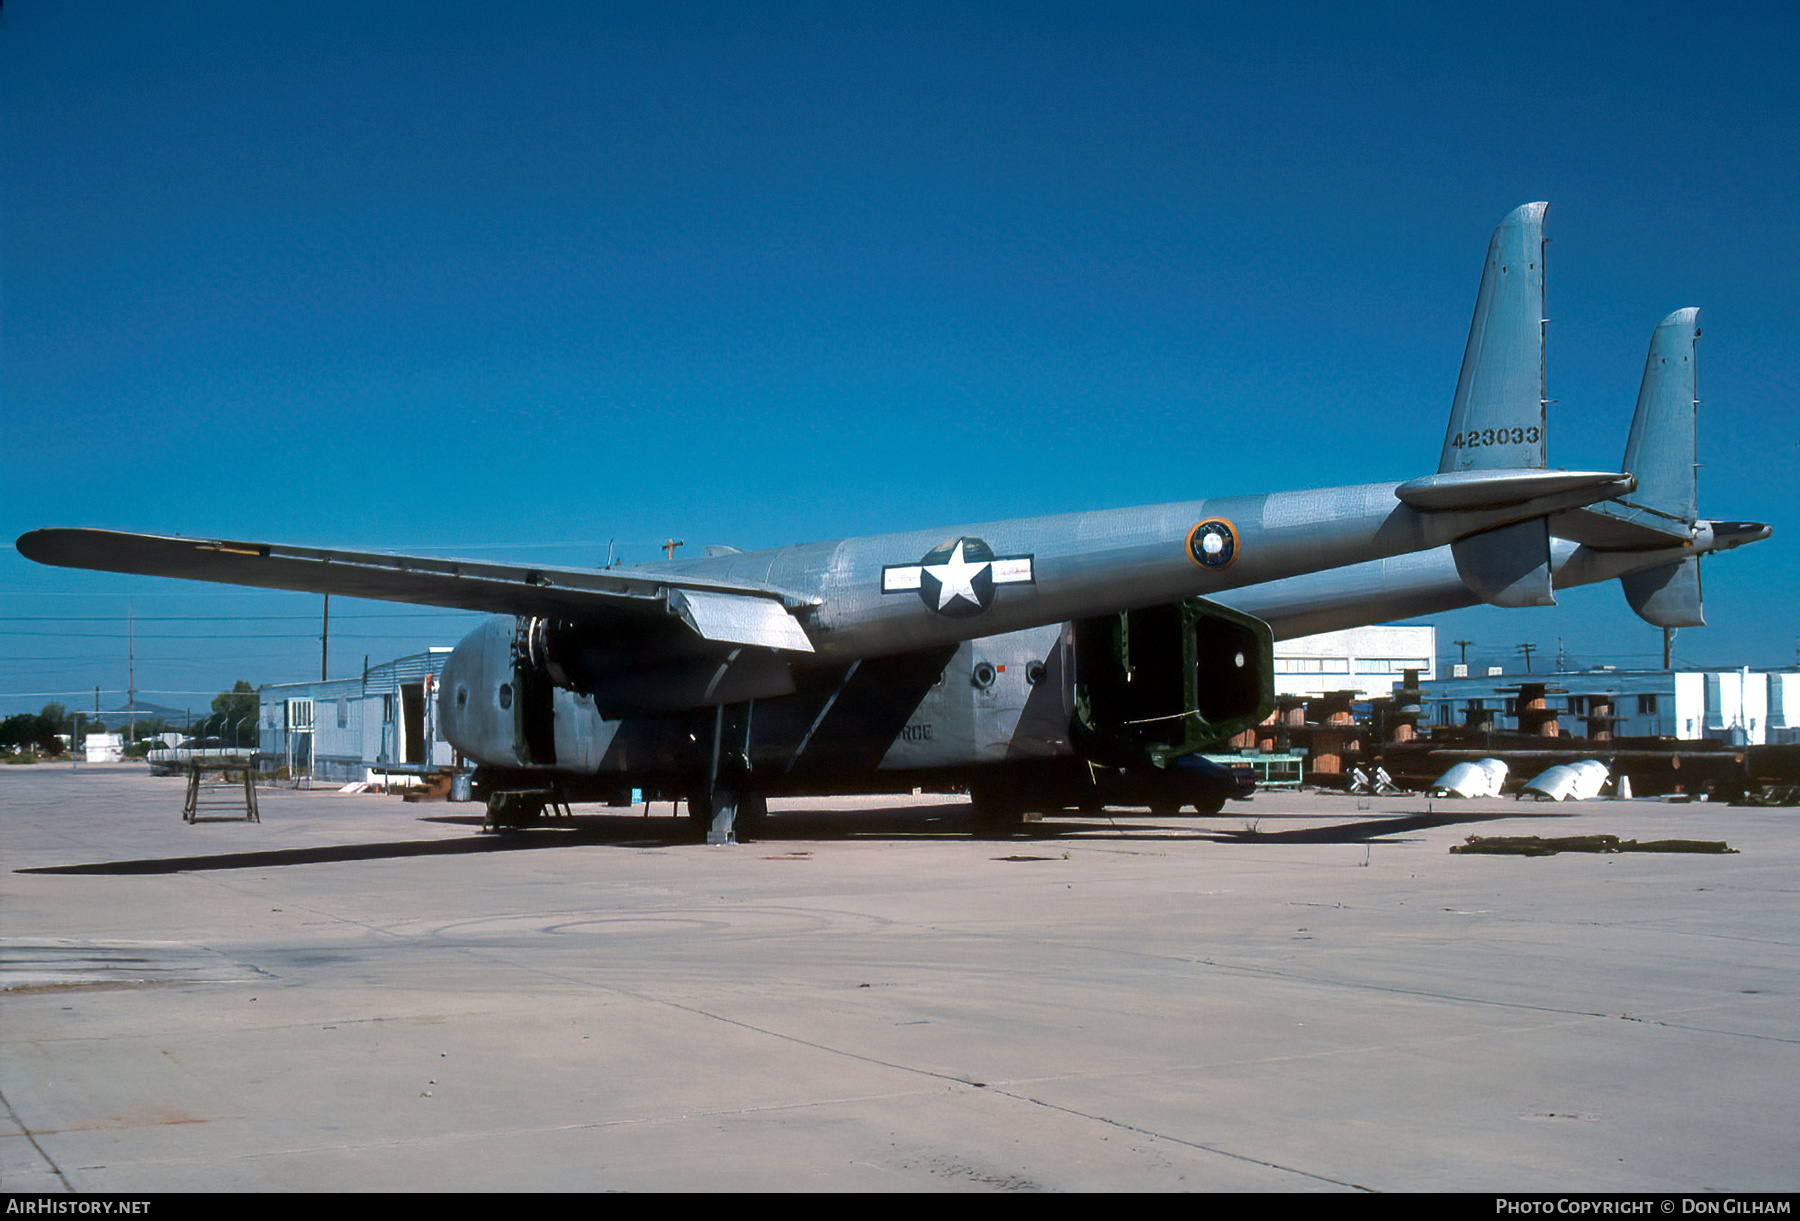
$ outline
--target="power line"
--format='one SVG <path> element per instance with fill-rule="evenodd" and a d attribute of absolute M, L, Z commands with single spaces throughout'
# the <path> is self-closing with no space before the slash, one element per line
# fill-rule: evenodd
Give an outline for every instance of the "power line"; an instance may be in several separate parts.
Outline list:
<path fill-rule="evenodd" d="M 317 621 L 317 614 L 140 614 L 136 619 L 141 623 L 268 623 L 279 620 Z M 458 620 L 467 614 L 482 614 L 482 611 L 397 611 L 386 613 L 365 611 L 348 614 L 337 612 L 339 620 Z M 0 614 L 1 623 L 118 623 L 118 614 Z"/>
<path fill-rule="evenodd" d="M 138 641 L 216 641 L 222 643 L 261 640 L 317 640 L 317 633 L 162 634 L 150 633 L 139 633 L 134 637 Z M 0 637 L 43 638 L 62 640 L 98 640 L 114 642 L 122 641 L 126 637 L 89 633 L 19 632 L 0 631 Z M 389 640 L 402 640 L 417 637 L 439 638 L 443 633 L 422 632 L 417 630 L 388 633 L 333 633 L 335 639 L 376 641 Z"/>

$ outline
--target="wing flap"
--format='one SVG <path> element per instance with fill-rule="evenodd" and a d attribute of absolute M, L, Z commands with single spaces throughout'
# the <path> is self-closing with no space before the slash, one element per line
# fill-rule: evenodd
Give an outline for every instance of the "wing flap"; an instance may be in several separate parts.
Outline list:
<path fill-rule="evenodd" d="M 811 643 L 798 623 L 780 604 L 767 598 L 696 590 L 672 589 L 668 595 L 668 606 L 698 634 L 709 640 L 800 652 L 813 652 Z"/>

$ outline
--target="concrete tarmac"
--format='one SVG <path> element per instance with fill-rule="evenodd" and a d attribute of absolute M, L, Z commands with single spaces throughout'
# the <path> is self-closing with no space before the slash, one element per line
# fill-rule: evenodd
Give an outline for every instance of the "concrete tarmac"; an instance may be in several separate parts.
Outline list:
<path fill-rule="evenodd" d="M 1053 820 L 1045 837 L 977 842 L 957 798 L 777 801 L 768 837 L 752 845 L 705 848 L 668 815 L 578 806 L 573 821 L 508 837 L 478 836 L 479 808 L 319 790 L 262 789 L 262 822 L 181 822 L 182 780 L 150 778 L 140 766 L 0 767 L 0 1007 L 0 1185 L 9 1191 L 688 1190 L 1792 1191 L 1800 1186 L 1800 811 L 1611 801 L 1564 805 L 1264 793 L 1211 819 L 1159 819 L 1136 812 Z M 1586 834 L 1727 840 L 1736 855 L 1452 856 L 1467 835 Z"/>

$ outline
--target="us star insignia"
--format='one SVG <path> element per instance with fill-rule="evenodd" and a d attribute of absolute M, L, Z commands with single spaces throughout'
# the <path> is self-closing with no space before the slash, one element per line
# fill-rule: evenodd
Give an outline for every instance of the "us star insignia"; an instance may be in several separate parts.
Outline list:
<path fill-rule="evenodd" d="M 950 617 L 968 617 L 982 613 L 992 604 L 997 585 L 1034 583 L 1033 555 L 995 557 L 987 543 L 979 538 L 963 537 L 941 543 L 916 564 L 885 566 L 882 575 L 882 593 L 916 591 L 927 608 Z"/>

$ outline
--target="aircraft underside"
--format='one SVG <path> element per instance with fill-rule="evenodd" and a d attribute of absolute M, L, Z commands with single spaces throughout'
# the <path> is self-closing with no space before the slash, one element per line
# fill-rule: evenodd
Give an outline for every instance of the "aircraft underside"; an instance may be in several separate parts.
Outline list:
<path fill-rule="evenodd" d="M 531 622 L 493 619 L 460 644 L 444 670 L 441 703 L 446 738 L 479 764 L 475 787 L 501 822 L 528 817 L 543 800 L 619 800 L 630 788 L 704 809 L 735 798 L 967 787 L 994 819 L 1013 823 L 1035 810 L 1129 802 L 1217 810 L 1231 785 L 1219 771 L 1180 761 L 1260 720 L 1272 705 L 1270 638 L 1260 622 L 1197 598 L 1169 606 L 966 641 L 958 645 L 792 669 L 792 693 L 673 712 L 604 717 L 595 694 L 568 665 L 549 670 L 533 662 Z M 720 658 L 694 662 L 718 668 Z"/>

